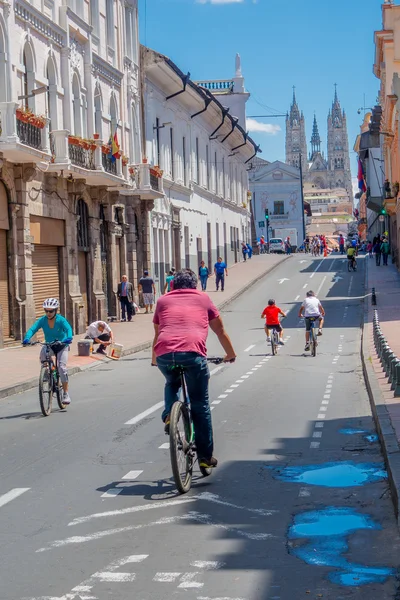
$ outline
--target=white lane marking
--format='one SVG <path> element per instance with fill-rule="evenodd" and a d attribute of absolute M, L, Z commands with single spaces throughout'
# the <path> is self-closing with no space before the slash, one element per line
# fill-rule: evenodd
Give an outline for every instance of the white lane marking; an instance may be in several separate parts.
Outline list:
<path fill-rule="evenodd" d="M 320 442 L 311 442 L 310 447 L 312 449 L 316 449 L 320 447 Z"/>
<path fill-rule="evenodd" d="M 316 422 L 315 424 L 315 428 L 322 428 L 324 427 L 324 423 L 322 422 Z"/>
<path fill-rule="evenodd" d="M 256 367 L 252 368 L 252 370 L 253 372 L 258 370 L 259 368 L 260 367 Z"/>
<path fill-rule="evenodd" d="M 242 375 L 241 377 L 242 379 L 246 379 L 249 378 L 249 375 Z"/>
<path fill-rule="evenodd" d="M 248 375 L 252 375 L 254 373 L 251 371 L 245 373 Z"/>
<path fill-rule="evenodd" d="M 111 498 L 116 496 L 120 494 L 123 490 L 123 488 L 111 488 L 101 495 L 102 498 Z"/>
<path fill-rule="evenodd" d="M 218 396 L 218 398 L 223 399 L 227 398 L 227 395 L 226 394 L 222 394 Z"/>
<path fill-rule="evenodd" d="M 215 406 L 211 406 L 210 408 L 210 412 L 211 411 L 215 409 Z"/>
<path fill-rule="evenodd" d="M 287 278 L 283 278 L 279 280 L 276 281 L 278 281 L 280 285 L 284 283 L 285 281 L 289 281 L 289 279 Z"/>
<path fill-rule="evenodd" d="M 180 588 L 186 589 L 195 588 L 200 588 L 204 586 L 204 583 L 201 583 L 193 580 L 201 573 L 197 572 L 192 572 L 194 573 L 185 573 L 181 578 L 181 582 L 178 586 L 178 590 Z"/>
<path fill-rule="evenodd" d="M 298 301 L 300 297 L 300 295 L 297 295 L 295 299 L 295 301 Z"/>
<path fill-rule="evenodd" d="M 330 393 L 331 388 L 332 390 L 333 385 L 331 384 L 327 384 L 326 387 L 326 393 Z"/>
<path fill-rule="evenodd" d="M 326 280 L 327 276 L 324 276 L 324 277 L 321 283 L 316 292 L 316 296 L 318 297 L 323 285 Z"/>
<path fill-rule="evenodd" d="M 164 407 L 164 402 L 159 402 L 148 409 L 144 411 L 135 417 L 125 422 L 125 425 L 133 425 L 137 423 L 156 411 L 163 407 Z"/>
<path fill-rule="evenodd" d="M 247 348 L 243 351 L 245 352 L 248 352 L 255 347 L 254 343 L 253 345 L 251 345 Z"/>
<path fill-rule="evenodd" d="M 217 561 L 194 561 L 190 563 L 190 565 L 195 568 L 207 570 L 213 570 L 218 569 L 223 567 L 225 563 Z"/>
<path fill-rule="evenodd" d="M 305 487 L 304 487 L 300 489 L 299 493 L 299 497 L 309 497 L 311 495 L 309 489 Z"/>
<path fill-rule="evenodd" d="M 326 412 L 327 411 L 327 407 L 325 406 L 321 406 L 319 410 L 322 412 Z"/>
<path fill-rule="evenodd" d="M 240 379 L 236 380 L 236 383 L 242 383 L 245 381 L 243 379 Z"/>
<path fill-rule="evenodd" d="M 168 449 L 170 448 L 170 444 L 171 443 L 167 442 L 159 446 L 159 449 Z"/>
<path fill-rule="evenodd" d="M 225 506 L 243 511 L 259 514 L 263 516 L 270 516 L 279 511 L 274 510 L 262 509 L 254 508 L 250 508 L 228 502 L 222 499 L 216 494 L 209 492 L 204 492 L 196 496 L 190 498 L 195 498 L 201 500 L 209 501 L 220 505 Z"/>
<path fill-rule="evenodd" d="M 153 577 L 153 581 L 158 582 L 174 582 L 181 574 L 182 573 L 166 572 L 159 572 Z"/>
<path fill-rule="evenodd" d="M 324 399 L 328 399 L 329 400 L 331 396 L 330 394 L 326 394 L 322 397 L 324 397 Z"/>
<path fill-rule="evenodd" d="M 123 475 L 122 480 L 133 480 L 140 476 L 143 472 L 143 470 L 135 470 L 128 472 L 124 477 Z"/>
<path fill-rule="evenodd" d="M 238 388 L 239 386 L 239 384 L 231 384 L 231 388 Z"/>
<path fill-rule="evenodd" d="M 5 505 L 18 497 L 24 493 L 30 490 L 30 488 L 15 488 L 0 496 L 0 507 L 4 506 Z"/>
<path fill-rule="evenodd" d="M 220 365 L 216 367 L 210 371 L 210 376 L 211 376 L 215 375 L 218 371 L 222 370 L 225 366 L 223 363 L 222 365 Z"/>
<path fill-rule="evenodd" d="M 326 415 L 322 413 L 320 413 L 319 415 L 318 413 L 317 419 L 320 420 L 325 419 L 326 417 Z"/>
<path fill-rule="evenodd" d="M 134 582 L 136 579 L 136 573 L 112 572 L 98 572 L 94 574 L 91 577 L 100 580 L 98 581 L 111 583 Z"/>
<path fill-rule="evenodd" d="M 225 389 L 225 394 L 231 393 L 235 390 L 231 389 L 227 389 L 226 391 Z"/>
<path fill-rule="evenodd" d="M 334 360 L 338 360 L 340 358 L 339 355 L 336 355 L 334 358 Z"/>
<path fill-rule="evenodd" d="M 329 404 L 329 400 L 323 400 L 322 403 L 324 405 L 328 405 Z"/>
<path fill-rule="evenodd" d="M 306 289 L 308 286 L 308 284 L 304 284 L 303 287 L 303 289 Z"/>
<path fill-rule="evenodd" d="M 335 263 L 336 259 L 333 259 L 329 268 L 328 271 L 331 271 Z"/>
<path fill-rule="evenodd" d="M 320 432 L 314 431 L 313 434 L 313 436 L 311 437 L 316 438 L 321 438 L 322 436 L 322 432 Z"/>
<path fill-rule="evenodd" d="M 219 400 L 215 400 L 210 404 L 215 405 L 217 405 L 221 403 L 221 401 Z"/>
<path fill-rule="evenodd" d="M 313 278 L 314 276 L 321 266 L 323 262 L 323 260 L 321 260 L 321 261 L 318 265 L 314 271 L 310 276 L 310 278 Z"/>

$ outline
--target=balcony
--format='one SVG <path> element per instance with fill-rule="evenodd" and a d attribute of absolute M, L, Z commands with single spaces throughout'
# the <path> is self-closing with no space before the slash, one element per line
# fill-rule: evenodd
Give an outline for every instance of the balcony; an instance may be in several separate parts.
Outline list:
<path fill-rule="evenodd" d="M 35 115 L 29 108 L 21 108 L 16 102 L 4 102 L 0 104 L 0 152 L 5 153 L 5 156 L 9 161 L 23 163 L 36 163 L 50 159 L 49 121 L 45 116 Z"/>
<path fill-rule="evenodd" d="M 102 165 L 105 171 L 112 174 L 117 175 L 117 162 L 116 160 L 112 160 L 109 154 L 105 154 L 103 151 L 102 156 Z"/>
<path fill-rule="evenodd" d="M 270 219 L 271 221 L 284 220 L 288 220 L 289 218 L 289 213 L 284 213 L 286 214 L 272 214 L 270 215 Z"/>
<path fill-rule="evenodd" d="M 89 140 L 80 142 L 79 143 L 78 138 L 73 138 L 70 136 L 68 140 L 68 154 L 72 164 L 84 169 L 92 170 L 96 170 L 95 159 L 95 152 L 97 147 L 95 143 L 91 144 Z"/>
<path fill-rule="evenodd" d="M 128 191 L 122 191 L 122 195 L 129 195 L 140 196 L 141 199 L 146 200 L 152 200 L 164 197 L 163 180 L 163 172 L 157 167 L 151 167 L 148 163 L 143 163 L 138 165 L 131 165 L 128 167 L 129 181 L 132 188 Z"/>
<path fill-rule="evenodd" d="M 216 92 L 223 93 L 228 93 L 233 91 L 234 86 L 234 82 L 231 80 L 214 80 L 212 81 L 199 81 L 195 83 L 199 86 L 206 89 L 214 93 Z"/>

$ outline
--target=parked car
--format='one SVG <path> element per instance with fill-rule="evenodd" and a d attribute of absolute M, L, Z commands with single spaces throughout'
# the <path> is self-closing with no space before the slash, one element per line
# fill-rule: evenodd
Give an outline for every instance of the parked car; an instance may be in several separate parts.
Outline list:
<path fill-rule="evenodd" d="M 269 252 L 272 253 L 285 253 L 285 245 L 282 239 L 283 238 L 272 238 L 269 243 Z"/>

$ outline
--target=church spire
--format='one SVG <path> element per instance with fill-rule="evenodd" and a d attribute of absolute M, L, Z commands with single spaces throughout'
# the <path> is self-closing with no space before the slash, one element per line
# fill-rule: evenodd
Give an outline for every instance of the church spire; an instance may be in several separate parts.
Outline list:
<path fill-rule="evenodd" d="M 337 88 L 337 84 L 335 83 L 334 85 L 335 89 L 334 100 L 332 106 L 332 120 L 334 127 L 341 127 L 342 125 L 342 119 L 343 117 L 339 99 L 338 100 Z"/>
<path fill-rule="evenodd" d="M 316 153 L 320 153 L 321 149 L 321 140 L 318 128 L 317 120 L 316 119 L 316 115 L 314 114 L 313 128 L 312 132 L 311 143 L 311 150 L 310 161 L 314 158 Z"/>
<path fill-rule="evenodd" d="M 300 123 L 301 116 L 299 110 L 295 93 L 295 86 L 293 86 L 293 98 L 289 116 L 290 124 L 292 126 L 298 126 Z"/>

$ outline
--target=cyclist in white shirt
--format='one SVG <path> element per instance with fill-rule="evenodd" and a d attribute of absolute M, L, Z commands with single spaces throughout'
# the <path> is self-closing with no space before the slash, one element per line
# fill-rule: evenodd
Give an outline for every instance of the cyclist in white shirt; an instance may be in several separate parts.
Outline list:
<path fill-rule="evenodd" d="M 324 322 L 325 311 L 317 297 L 316 297 L 314 292 L 311 290 L 307 292 L 306 297 L 300 308 L 298 317 L 302 317 L 304 314 L 306 326 L 306 344 L 305 349 L 306 351 L 310 349 L 309 341 L 310 337 L 311 319 L 319 319 L 319 325 L 318 336 L 322 335 L 322 329 Z"/>

